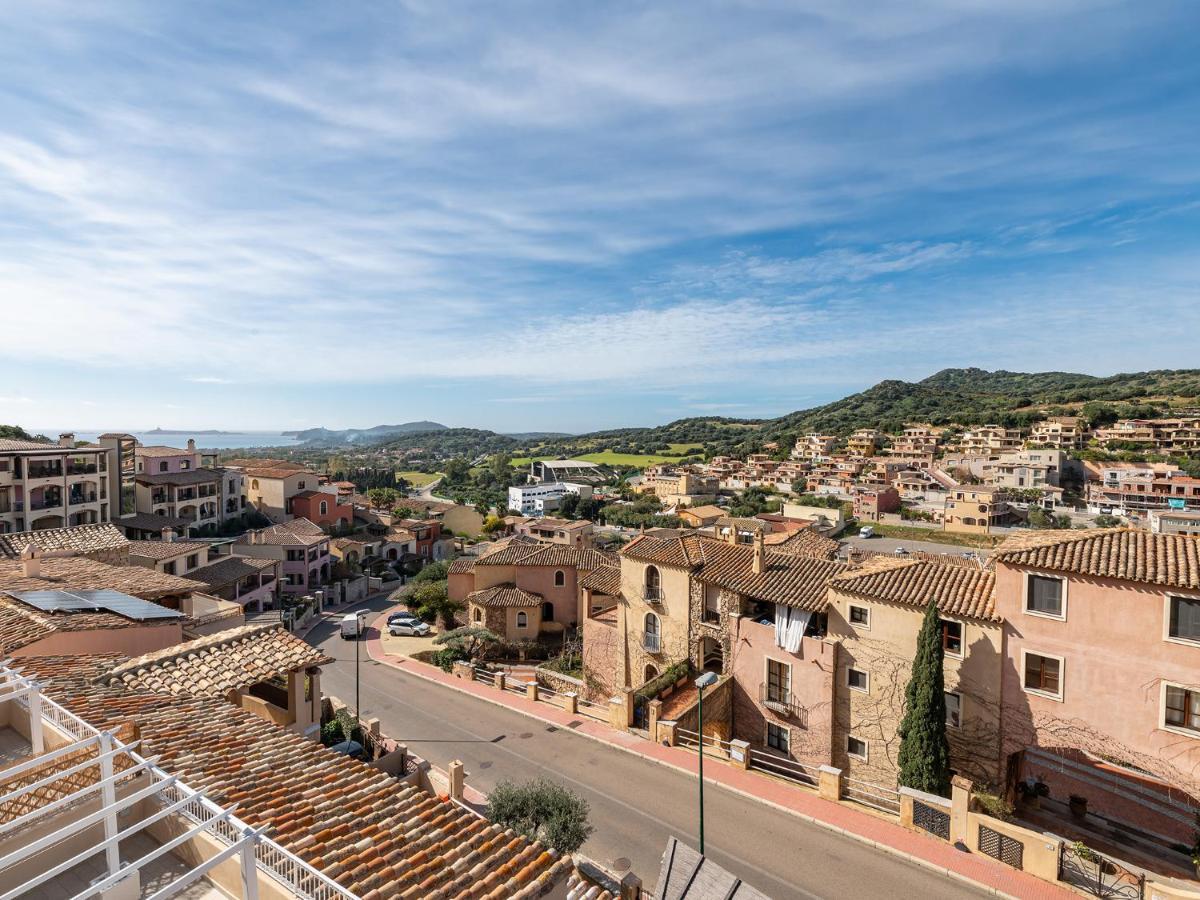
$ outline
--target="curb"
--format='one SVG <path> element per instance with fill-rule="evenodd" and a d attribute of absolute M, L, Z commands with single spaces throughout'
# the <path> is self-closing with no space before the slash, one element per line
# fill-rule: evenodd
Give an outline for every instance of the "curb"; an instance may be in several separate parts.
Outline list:
<path fill-rule="evenodd" d="M 783 805 L 710 777 L 705 776 L 705 782 L 854 840 L 859 843 L 953 880 L 970 886 L 987 894 L 1005 900 L 1022 900 L 1022 898 L 977 881 L 966 875 L 920 857 Z M 557 727 L 562 727 L 561 723 L 510 705 L 500 700 L 478 694 L 462 687 L 433 678 L 415 669 L 393 663 L 385 657 L 380 659 L 371 651 L 371 638 L 367 638 L 367 656 L 375 661 L 424 680 Z M 584 732 L 571 730 L 578 736 L 592 740 L 605 746 L 625 752 L 644 760 L 687 775 L 696 775 L 694 771 L 671 762 L 646 755 L 633 748 L 610 742 L 600 737 Z M 1074 893 L 1063 888 L 1065 894 Z"/>

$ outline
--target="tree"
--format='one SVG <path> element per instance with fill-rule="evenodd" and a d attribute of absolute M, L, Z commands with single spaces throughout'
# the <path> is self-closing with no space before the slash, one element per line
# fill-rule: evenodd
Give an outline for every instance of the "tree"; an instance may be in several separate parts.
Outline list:
<path fill-rule="evenodd" d="M 538 840 L 562 853 L 572 853 L 581 846 L 594 829 L 588 824 L 589 805 L 585 799 L 561 785 L 543 778 L 521 785 L 506 780 L 498 784 L 489 795 L 489 814 L 491 819 L 498 824 L 511 828 L 532 840 Z"/>
<path fill-rule="evenodd" d="M 432 642 L 437 645 L 443 645 L 463 652 L 469 660 L 477 658 L 489 647 L 501 641 L 501 637 L 486 627 L 469 625 L 456 628 L 438 635 Z"/>
<path fill-rule="evenodd" d="M 905 713 L 898 731 L 900 742 L 898 761 L 900 785 L 947 797 L 950 790 L 950 771 L 949 748 L 946 732 L 946 711 L 943 668 L 944 654 L 940 621 L 935 601 L 930 601 L 918 638 L 916 654 L 906 692 Z"/>
<path fill-rule="evenodd" d="M 449 485 L 462 484 L 468 481 L 470 477 L 470 463 L 465 459 L 460 457 L 449 460 L 445 465 L 443 474 L 445 482 Z"/>
<path fill-rule="evenodd" d="M 405 599 L 406 605 L 422 619 L 428 622 L 434 622 L 440 618 L 444 628 L 452 629 L 457 625 L 455 615 L 463 609 L 463 603 L 448 598 L 447 581 L 430 581 L 416 585 L 415 589 Z"/>
<path fill-rule="evenodd" d="M 433 581 L 442 581 L 448 578 L 450 561 L 442 560 L 430 564 L 424 567 L 414 578 L 414 583 L 423 583 Z"/>
<path fill-rule="evenodd" d="M 557 511 L 560 516 L 567 519 L 573 519 L 577 517 L 579 502 L 579 495 L 572 493 L 568 493 L 560 499 Z"/>
<path fill-rule="evenodd" d="M 1108 514 L 1103 514 L 1096 516 L 1093 520 L 1093 524 L 1100 528 L 1105 528 L 1114 527 L 1120 525 L 1122 520 L 1116 516 Z"/>
<path fill-rule="evenodd" d="M 389 510 L 395 505 L 400 496 L 394 488 L 386 487 L 376 487 L 368 490 L 366 495 L 372 507 L 379 509 Z"/>

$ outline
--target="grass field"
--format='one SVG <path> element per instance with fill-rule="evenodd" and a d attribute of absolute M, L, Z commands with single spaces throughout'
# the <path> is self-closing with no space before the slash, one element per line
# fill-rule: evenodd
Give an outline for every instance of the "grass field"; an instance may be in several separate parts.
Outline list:
<path fill-rule="evenodd" d="M 867 522 L 862 524 L 869 525 L 879 536 L 903 540 L 923 541 L 975 548 L 992 549 L 1004 538 L 997 536 L 967 534 L 948 532 L 938 529 Z"/>
<path fill-rule="evenodd" d="M 607 451 L 578 455 L 571 458 L 612 466 L 644 467 L 673 461 L 700 452 L 703 448 L 700 444 L 671 443 L 667 454 L 640 454 L 618 453 Z M 537 456 L 513 457 L 512 466 L 519 468 L 527 468 L 532 461 L 555 458 L 546 454 Z"/>
<path fill-rule="evenodd" d="M 405 471 L 397 473 L 399 477 L 403 478 L 416 488 L 422 488 L 441 477 L 439 474 L 431 474 L 413 471 Z"/>

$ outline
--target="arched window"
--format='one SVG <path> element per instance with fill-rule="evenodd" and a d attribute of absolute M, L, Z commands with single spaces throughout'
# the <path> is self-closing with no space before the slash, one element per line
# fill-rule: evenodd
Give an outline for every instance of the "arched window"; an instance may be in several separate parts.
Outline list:
<path fill-rule="evenodd" d="M 319 509 L 320 515 L 324 516 L 327 515 L 328 509 L 328 505 L 326 501 L 321 501 L 319 505 Z"/>
<path fill-rule="evenodd" d="M 473 621 L 477 623 L 482 622 L 482 612 L 480 608 L 476 607 L 473 613 Z"/>
<path fill-rule="evenodd" d="M 658 669 L 654 666 L 649 664 L 645 667 L 644 674 L 644 683 L 648 683 L 658 676 Z"/>
<path fill-rule="evenodd" d="M 251 487 L 254 491 L 259 489 L 259 483 L 257 479 L 253 479 L 251 483 Z"/>
<path fill-rule="evenodd" d="M 645 592 L 646 598 L 652 600 L 661 599 L 661 576 L 659 571 L 656 566 L 650 565 L 645 571 Z"/>
<path fill-rule="evenodd" d="M 565 573 L 561 570 L 556 570 L 554 577 L 554 586 L 565 586 Z"/>
<path fill-rule="evenodd" d="M 521 628 L 527 628 L 527 614 L 523 611 L 519 611 L 516 616 L 516 627 Z"/>
<path fill-rule="evenodd" d="M 542 604 L 542 617 L 543 621 L 548 622 L 554 621 L 554 608 L 552 603 L 547 601 Z"/>
<path fill-rule="evenodd" d="M 660 622 L 658 616 L 653 613 L 646 613 L 644 622 L 646 634 L 657 637 L 660 633 Z"/>

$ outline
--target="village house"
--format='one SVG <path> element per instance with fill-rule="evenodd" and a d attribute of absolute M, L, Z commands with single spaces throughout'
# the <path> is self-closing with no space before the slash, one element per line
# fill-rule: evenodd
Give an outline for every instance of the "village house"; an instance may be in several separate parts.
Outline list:
<path fill-rule="evenodd" d="M 1066 450 L 1078 449 L 1084 445 L 1085 432 L 1081 418 L 1076 416 L 1055 416 L 1036 423 L 1031 428 L 1029 442 L 1030 446 Z"/>
<path fill-rule="evenodd" d="M 515 524 L 513 533 L 530 537 L 541 543 L 560 544 L 583 548 L 592 547 L 593 524 L 586 520 L 568 520 L 559 518 L 543 517 L 534 519 L 527 519 Z"/>
<path fill-rule="evenodd" d="M 879 521 L 883 514 L 894 513 L 900 509 L 900 495 L 897 489 L 891 486 L 882 488 L 865 487 L 857 489 L 854 493 L 854 514 L 859 520 Z"/>
<path fill-rule="evenodd" d="M 1146 515 L 1155 511 L 1200 511 L 1200 479 L 1189 476 L 1172 463 L 1129 463 L 1084 461 L 1085 481 L 1085 496 L 1089 512 L 1096 514 L 1112 514 L 1121 516 Z"/>
<path fill-rule="evenodd" d="M 719 506 L 711 505 L 700 505 L 693 507 L 689 507 L 678 510 L 677 516 L 688 526 L 694 528 L 704 528 L 715 524 L 718 520 L 727 515 L 727 511 Z"/>
<path fill-rule="evenodd" d="M 831 454 L 838 440 L 835 435 L 815 433 L 809 433 L 797 439 L 791 453 L 793 459 L 822 459 Z"/>
<path fill-rule="evenodd" d="M 206 542 L 176 540 L 172 534 L 159 541 L 130 541 L 128 552 L 129 563 L 133 565 L 144 566 L 169 575 L 187 576 L 193 571 L 209 564 L 210 544 Z"/>
<path fill-rule="evenodd" d="M 996 614 L 1004 619 L 1002 749 L 1009 789 L 1024 779 L 1043 781 L 1059 804 L 1071 794 L 1086 798 L 1088 811 L 1172 842 L 1190 841 L 1194 825 L 1192 809 L 1200 809 L 1200 585 L 1200 538 L 1121 529 L 1090 530 L 1082 532 L 1031 532 L 1008 538 L 995 554 Z"/>
<path fill-rule="evenodd" d="M 847 440 L 846 449 L 851 456 L 862 457 L 873 457 L 879 449 L 883 441 L 883 434 L 876 429 L 864 428 L 853 432 Z"/>
<path fill-rule="evenodd" d="M 266 607 L 274 606 L 279 587 L 280 572 L 282 564 L 280 560 L 233 555 L 225 555 L 208 564 L 187 572 L 187 578 L 205 585 L 206 593 L 260 612 Z"/>
<path fill-rule="evenodd" d="M 670 467 L 660 466 L 647 469 L 642 482 L 639 488 L 640 492 L 652 493 L 660 499 L 665 506 L 701 504 L 715 499 L 720 489 L 720 479 L 694 467 Z"/>
<path fill-rule="evenodd" d="M 320 476 L 304 467 L 287 461 L 270 459 L 233 460 L 228 466 L 242 472 L 247 505 L 253 508 L 277 525 L 286 522 L 296 516 L 292 511 L 292 500 L 296 495 L 309 490 L 316 490 L 320 484 Z M 331 507 L 335 505 L 336 489 L 331 496 Z"/>
<path fill-rule="evenodd" d="M 986 485 L 960 485 L 946 495 L 943 523 L 944 531 L 951 532 L 981 534 L 990 534 L 994 528 L 1009 526 L 1019 520 L 1010 505 L 1008 489 Z"/>
<path fill-rule="evenodd" d="M 894 437 L 888 450 L 889 455 L 896 457 L 903 457 L 932 458 L 937 452 L 942 439 L 943 429 L 928 425 L 907 425 L 899 436 Z"/>
<path fill-rule="evenodd" d="M 305 519 L 294 519 L 288 522 L 261 529 L 251 530 L 239 537 L 232 547 L 236 555 L 280 561 L 280 589 L 286 594 L 306 594 L 328 582 L 331 576 L 332 560 L 330 553 L 330 539 L 321 528 Z"/>
<path fill-rule="evenodd" d="M 54 529 L 77 525 L 108 522 L 119 509 L 119 493 L 110 503 L 110 455 L 107 448 L 91 444 L 78 447 L 73 434 L 63 433 L 57 444 L 0 438 L 0 533 Z"/>
<path fill-rule="evenodd" d="M 1108 427 L 1096 429 L 1094 433 L 1095 440 L 1104 447 L 1135 445 L 1161 453 L 1191 454 L 1200 451 L 1200 417 L 1180 417 L 1178 418 L 1138 419 L 1121 420 Z"/>
<path fill-rule="evenodd" d="M 1016 451 L 1022 448 L 1025 438 L 1025 430 L 1018 428 L 1011 428 L 993 424 L 972 428 L 963 433 L 959 445 L 963 453 L 991 455 Z"/>
<path fill-rule="evenodd" d="M 43 555 L 56 556 L 79 556 L 119 566 L 128 564 L 130 542 L 114 523 L 74 526 L 58 529 L 50 529 L 33 532 L 27 531 L 0 535 L 0 559 L 18 560 L 27 545 L 36 545 Z"/>
<path fill-rule="evenodd" d="M 354 512 L 352 504 L 341 502 L 334 486 L 323 486 L 319 489 L 310 489 L 297 492 L 290 499 L 290 512 L 294 517 L 307 519 L 327 531 L 349 528 L 353 524 Z"/>

